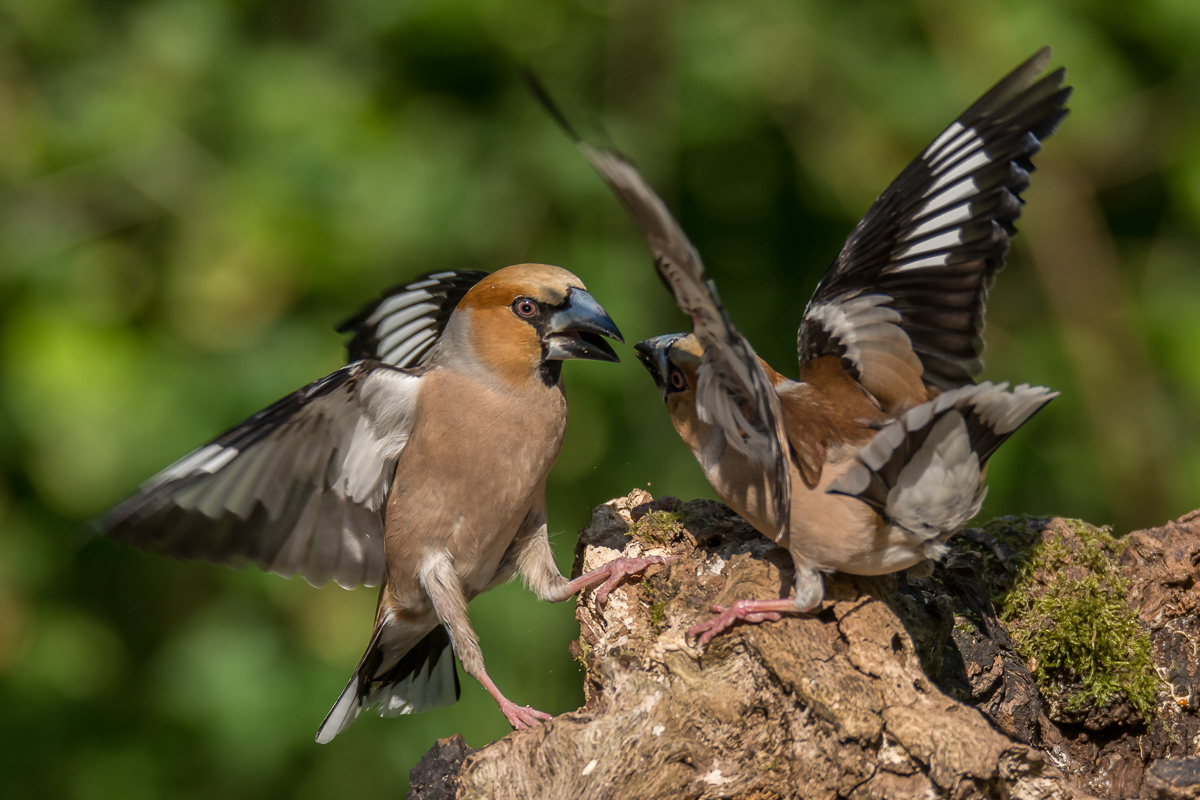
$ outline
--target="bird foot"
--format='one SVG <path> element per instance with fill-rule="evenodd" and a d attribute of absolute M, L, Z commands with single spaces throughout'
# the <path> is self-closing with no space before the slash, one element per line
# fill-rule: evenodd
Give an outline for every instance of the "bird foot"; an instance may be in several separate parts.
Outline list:
<path fill-rule="evenodd" d="M 594 570 L 569 582 L 562 593 L 552 597 L 555 601 L 564 600 L 591 585 L 603 580 L 595 595 L 597 604 L 602 608 L 606 605 L 610 592 L 624 577 L 641 572 L 650 566 L 658 564 L 668 564 L 675 561 L 677 557 L 648 556 L 637 558 L 617 558 Z"/>
<path fill-rule="evenodd" d="M 521 730 L 534 727 L 541 722 L 552 719 L 551 715 L 528 706 L 519 706 L 506 698 L 491 679 L 480 663 L 476 672 L 468 668 L 468 672 L 478 679 L 493 698 L 512 727 L 516 730 Z"/>
<path fill-rule="evenodd" d="M 636 558 L 618 558 L 601 567 L 596 573 L 607 570 L 608 578 L 596 589 L 595 598 L 598 606 L 602 608 L 607 604 L 609 593 L 625 577 L 642 572 L 650 566 L 661 564 L 668 564 L 678 559 L 676 556 L 665 557 L 659 556 L 647 556 Z"/>
<path fill-rule="evenodd" d="M 781 600 L 738 600 L 730 606 L 713 605 L 710 610 L 718 615 L 705 622 L 694 626 L 687 631 L 688 636 L 699 636 L 698 646 L 703 646 L 716 636 L 739 621 L 754 624 L 766 621 L 778 621 L 784 613 L 801 613 L 790 599 Z"/>
<path fill-rule="evenodd" d="M 521 730 L 534 727 L 544 721 L 548 721 L 552 719 L 551 715 L 528 706 L 519 706 L 511 701 L 505 699 L 499 704 L 502 712 L 515 730 Z"/>

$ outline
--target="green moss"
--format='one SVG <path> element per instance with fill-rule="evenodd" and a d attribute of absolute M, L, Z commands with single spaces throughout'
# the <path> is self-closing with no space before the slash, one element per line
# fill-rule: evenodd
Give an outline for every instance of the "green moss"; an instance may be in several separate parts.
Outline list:
<path fill-rule="evenodd" d="M 664 545 L 681 534 L 688 517 L 686 511 L 675 512 L 663 511 L 654 511 L 645 515 L 635 523 L 631 531 L 631 537 L 653 545 Z"/>
<path fill-rule="evenodd" d="M 586 670 L 588 665 L 587 661 L 593 648 L 581 637 L 578 641 L 580 655 L 574 659 Z"/>
<path fill-rule="evenodd" d="M 1028 531 L 1007 525 L 1010 539 L 1014 534 L 1025 542 L 1007 542 L 1018 554 L 1018 572 L 1014 586 L 1000 597 L 1001 618 L 1008 623 L 1015 642 L 1044 691 L 1063 693 L 1073 686 L 1082 686 L 1069 697 L 1067 707 L 1078 711 L 1090 699 L 1099 707 L 1122 691 L 1147 722 L 1155 710 L 1158 685 L 1151 657 L 1150 636 L 1125 601 L 1129 587 L 1116 562 L 1125 545 L 1113 537 L 1110 530 L 1073 520 L 1067 522 L 1076 537 L 1060 537 L 1030 545 Z"/>
<path fill-rule="evenodd" d="M 655 635 L 660 635 L 665 618 L 665 608 L 668 602 L 667 598 L 651 605 L 649 609 L 649 618 Z"/>
<path fill-rule="evenodd" d="M 954 630 L 965 635 L 974 636 L 979 633 L 979 627 L 972 621 L 961 615 L 955 618 Z"/>
<path fill-rule="evenodd" d="M 649 619 L 655 635 L 660 635 L 665 617 L 665 608 L 671 598 L 665 597 L 655 601 L 658 594 L 658 589 L 653 581 L 648 581 L 643 584 L 642 590 L 645 596 L 650 603 L 648 610 Z"/>

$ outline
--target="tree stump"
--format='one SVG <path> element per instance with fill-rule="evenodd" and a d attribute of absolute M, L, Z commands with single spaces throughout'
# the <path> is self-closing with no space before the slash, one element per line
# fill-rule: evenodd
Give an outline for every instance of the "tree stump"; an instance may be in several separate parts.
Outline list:
<path fill-rule="evenodd" d="M 1121 549 L 1102 553 L 1127 582 L 1128 601 L 1150 638 L 1157 685 L 1149 722 L 1120 691 L 1102 704 L 1071 701 L 1070 685 L 1041 686 L 992 602 L 1022 558 L 1020 548 L 1054 541 L 1070 556 L 1075 522 L 1020 517 L 999 524 L 1021 532 L 1023 539 L 970 530 L 930 578 L 830 576 L 821 612 L 757 625 L 737 625 L 700 649 L 686 635 L 687 628 L 709 617 L 711 604 L 786 594 L 792 581 L 790 557 L 718 502 L 659 499 L 637 490 L 596 508 L 576 547 L 576 575 L 622 555 L 674 555 L 679 559 L 618 587 L 601 610 L 588 590 L 577 601 L 581 635 L 571 651 L 586 666 L 585 707 L 472 752 L 454 739 L 440 741 L 414 770 L 412 798 L 754 798 L 1053 798 L 1194 797 L 1200 736 L 1197 648 L 1200 620 L 1195 584 L 1200 574 L 1200 512 L 1158 529 L 1132 534 Z M 1041 597 L 1053 576 L 1024 569 L 1022 590 Z"/>

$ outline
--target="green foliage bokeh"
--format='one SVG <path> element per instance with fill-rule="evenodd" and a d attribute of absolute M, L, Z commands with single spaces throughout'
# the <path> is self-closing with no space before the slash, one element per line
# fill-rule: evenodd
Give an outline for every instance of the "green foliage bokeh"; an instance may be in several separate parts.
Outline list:
<path fill-rule="evenodd" d="M 459 732 L 479 747 L 508 730 L 487 694 L 467 677 L 459 705 L 392 721 L 365 717 L 328 747 L 312 744 L 313 732 L 353 669 L 369 632 L 376 594 L 174 562 L 81 537 L 80 527 L 166 464 L 277 398 L 339 366 L 344 350 L 332 327 L 382 290 L 422 271 L 544 261 L 577 272 L 632 342 L 687 326 L 652 272 L 646 247 L 598 177 L 529 97 L 516 68 L 530 63 L 569 106 L 594 116 L 667 198 L 698 246 L 735 320 L 768 362 L 795 375 L 795 330 L 808 295 L 854 223 L 893 176 L 978 94 L 1047 42 L 1076 88 L 1072 114 L 1038 159 L 1021 232 L 990 301 L 986 379 L 1050 384 L 1064 393 L 993 458 L 985 513 L 1063 514 L 1128 530 L 1160 523 L 1200 505 L 1200 117 L 1200 3 L 1148 0 L 1135 8 L 1110 0 L 707 0 L 664 2 L 629 0 L 0 0 L 0 791 L 5 797 L 116 798 L 400 796 L 411 767 L 436 738 Z M 549 487 L 551 525 L 563 569 L 591 506 L 638 486 L 687 498 L 712 494 L 669 425 L 652 383 L 626 347 L 621 364 L 567 364 L 571 416 L 567 441 Z M 513 584 L 479 598 L 471 610 L 493 678 L 515 700 L 558 714 L 581 703 L 580 675 L 566 648 L 576 630 L 570 605 L 548 606 Z"/>

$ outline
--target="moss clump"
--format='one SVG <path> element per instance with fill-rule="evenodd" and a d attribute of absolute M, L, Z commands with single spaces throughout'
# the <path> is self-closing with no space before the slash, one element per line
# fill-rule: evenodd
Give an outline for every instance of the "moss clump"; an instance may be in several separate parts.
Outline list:
<path fill-rule="evenodd" d="M 647 581 L 643 586 L 643 592 L 650 603 L 648 607 L 648 614 L 652 629 L 656 636 L 660 634 L 665 620 L 665 609 L 671 597 L 657 598 L 658 592 L 653 582 Z"/>
<path fill-rule="evenodd" d="M 673 512 L 660 510 L 647 513 L 635 523 L 630 533 L 633 538 L 652 545 L 663 546 L 679 537 L 683 533 L 688 514 L 684 511 Z"/>
<path fill-rule="evenodd" d="M 1071 534 L 1055 535 L 1020 551 L 1015 586 L 1001 597 L 1001 618 L 1008 623 L 1016 644 L 1044 691 L 1070 695 L 1067 708 L 1079 711 L 1090 698 L 1099 708 L 1121 691 L 1148 723 L 1156 706 L 1157 688 L 1149 635 L 1125 601 L 1129 587 L 1116 562 L 1125 546 L 1113 537 L 1109 528 L 1097 528 L 1076 520 L 1063 520 Z"/>
<path fill-rule="evenodd" d="M 649 608 L 649 617 L 652 628 L 656 636 L 661 634 L 664 621 L 665 621 L 665 608 L 668 601 L 665 599 L 653 604 Z"/>
<path fill-rule="evenodd" d="M 588 666 L 588 659 L 592 650 L 592 645 L 589 644 L 581 637 L 577 640 L 578 644 L 578 649 L 574 655 L 574 660 L 582 666 L 586 670 Z"/>

